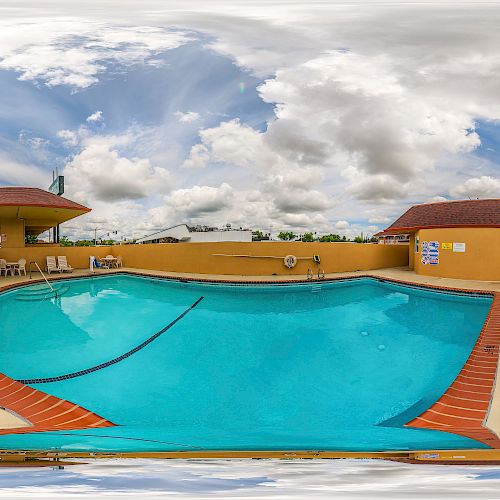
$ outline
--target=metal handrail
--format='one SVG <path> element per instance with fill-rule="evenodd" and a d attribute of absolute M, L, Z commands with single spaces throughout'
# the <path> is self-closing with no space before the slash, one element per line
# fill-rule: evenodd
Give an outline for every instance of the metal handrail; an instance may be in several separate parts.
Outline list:
<path fill-rule="evenodd" d="M 57 298 L 57 292 L 47 279 L 45 275 L 41 269 L 36 261 L 30 261 L 29 268 L 29 279 L 32 279 L 32 264 L 34 264 L 42 276 L 48 286 L 55 295 L 55 298 Z"/>

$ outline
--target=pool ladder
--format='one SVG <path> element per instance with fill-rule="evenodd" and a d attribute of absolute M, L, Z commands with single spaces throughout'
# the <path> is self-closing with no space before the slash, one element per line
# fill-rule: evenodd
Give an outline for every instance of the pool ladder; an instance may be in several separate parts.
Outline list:
<path fill-rule="evenodd" d="M 55 298 L 58 298 L 57 292 L 56 290 L 50 283 L 36 261 L 30 261 L 29 266 L 29 279 L 32 279 L 32 265 L 34 264 L 40 273 L 42 277 L 50 289 L 54 294 Z"/>

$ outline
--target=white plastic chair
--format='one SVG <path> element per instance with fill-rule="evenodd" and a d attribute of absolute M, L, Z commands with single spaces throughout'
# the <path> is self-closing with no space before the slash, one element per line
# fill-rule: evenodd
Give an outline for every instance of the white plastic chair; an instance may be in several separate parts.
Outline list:
<path fill-rule="evenodd" d="M 7 276 L 7 271 L 8 271 L 5 259 L 0 259 L 0 275 L 1 277 L 2 273 L 6 276 Z"/>
<path fill-rule="evenodd" d="M 19 259 L 17 268 L 15 269 L 19 274 L 21 277 L 21 272 L 25 273 L 24 274 L 25 277 L 26 275 L 26 259 Z"/>
<path fill-rule="evenodd" d="M 65 256 L 58 256 L 57 258 L 58 266 L 61 272 L 67 271 L 72 273 L 73 269 L 67 262 L 67 257 Z"/>
<path fill-rule="evenodd" d="M 46 259 L 46 269 L 49 274 L 53 271 L 57 272 L 61 272 L 61 270 L 56 263 L 56 259 L 55 256 L 47 256 Z"/>

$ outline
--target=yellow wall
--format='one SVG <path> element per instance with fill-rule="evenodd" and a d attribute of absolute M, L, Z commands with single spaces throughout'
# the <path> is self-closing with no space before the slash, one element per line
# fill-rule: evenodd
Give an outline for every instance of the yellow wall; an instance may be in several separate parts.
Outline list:
<path fill-rule="evenodd" d="M 491 281 L 500 281 L 500 228 L 445 228 L 441 229 L 422 229 L 416 233 L 420 238 L 420 253 L 415 255 L 415 271 L 419 274 L 432 276 Z M 425 265 L 421 263 L 421 255 L 422 241 L 438 241 L 440 244 L 438 265 Z M 466 253 L 457 253 L 452 250 L 443 250 L 440 245 L 444 243 L 462 242 L 466 244 Z"/>
<path fill-rule="evenodd" d="M 409 268 L 410 270 L 414 270 L 415 260 L 415 253 L 414 255 L 415 249 L 415 234 L 411 232 L 410 236 L 409 247 Z"/>
<path fill-rule="evenodd" d="M 251 275 L 294 274 L 305 275 L 310 266 L 317 273 L 317 265 L 310 260 L 299 260 L 295 268 L 289 269 L 284 266 L 282 257 L 289 255 L 312 257 L 313 253 L 321 256 L 320 266 L 326 273 L 347 271 L 366 270 L 389 267 L 404 266 L 408 264 L 408 246 L 346 243 L 305 243 L 297 242 L 245 243 L 221 242 L 219 243 L 191 243 L 128 245 L 108 247 L 59 247 L 51 245 L 30 246 L 14 249 L 0 248 L 0 257 L 10 261 L 25 258 L 28 262 L 35 260 L 44 269 L 46 255 L 66 255 L 70 265 L 76 268 L 88 268 L 89 255 L 102 256 L 110 254 L 123 256 L 124 267 L 189 273 L 212 274 Z M 214 253 L 264 255 L 280 256 L 280 259 L 225 257 L 213 256 Z"/>
<path fill-rule="evenodd" d="M 2 219 L 0 222 L 0 234 L 6 235 L 2 237 L 1 248 L 15 248 L 24 247 L 24 221 L 19 219 Z"/>
<path fill-rule="evenodd" d="M 295 268 L 289 269 L 284 266 L 282 258 L 290 254 L 300 257 L 312 257 L 315 253 L 321 256 L 320 268 L 327 273 L 360 270 L 367 270 L 387 267 L 406 266 L 408 262 L 408 246 L 346 243 L 258 242 L 247 243 L 221 242 L 219 243 L 189 243 L 129 245 L 113 247 L 113 254 L 122 255 L 125 267 L 143 268 L 167 271 L 209 274 L 251 275 L 294 274 L 305 275 L 310 267 L 317 273 L 317 265 L 310 260 L 299 260 Z M 234 254 L 278 256 L 280 259 L 212 256 L 212 254 Z"/>

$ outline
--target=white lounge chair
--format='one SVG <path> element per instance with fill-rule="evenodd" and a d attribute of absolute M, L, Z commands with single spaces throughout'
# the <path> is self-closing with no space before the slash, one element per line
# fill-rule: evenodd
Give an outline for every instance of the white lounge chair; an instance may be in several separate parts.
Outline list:
<path fill-rule="evenodd" d="M 8 272 L 6 261 L 5 259 L 0 259 L 0 277 L 3 273 L 6 277 L 7 275 L 7 270 Z"/>
<path fill-rule="evenodd" d="M 55 272 L 61 272 L 61 270 L 56 263 L 56 259 L 55 256 L 47 256 L 46 259 L 46 270 L 49 274 L 54 271 Z"/>
<path fill-rule="evenodd" d="M 17 267 L 15 269 L 19 274 L 21 276 L 22 271 L 26 277 L 26 259 L 20 259 L 19 258 Z"/>
<path fill-rule="evenodd" d="M 58 266 L 61 272 L 67 271 L 72 273 L 73 269 L 67 262 L 67 260 L 66 256 L 58 256 L 57 258 Z"/>

